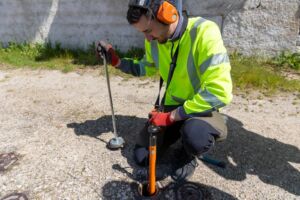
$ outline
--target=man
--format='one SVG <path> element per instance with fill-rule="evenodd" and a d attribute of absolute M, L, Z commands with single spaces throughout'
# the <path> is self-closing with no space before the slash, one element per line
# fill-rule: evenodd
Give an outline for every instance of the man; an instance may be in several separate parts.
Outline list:
<path fill-rule="evenodd" d="M 162 154 L 169 146 L 181 138 L 183 149 L 181 160 L 175 163 L 172 177 L 176 180 L 187 180 L 194 172 L 197 165 L 197 157 L 210 150 L 216 141 L 225 139 L 227 134 L 227 128 L 219 110 L 230 102 L 232 98 L 232 86 L 229 59 L 221 37 L 220 30 L 216 24 L 203 18 L 199 17 L 189 19 L 176 9 L 173 3 L 169 1 L 153 0 L 130 0 L 127 15 L 127 20 L 131 25 L 145 36 L 145 57 L 140 61 L 128 58 L 120 59 L 110 45 L 102 41 L 98 44 L 98 50 L 105 54 L 110 64 L 126 73 L 130 73 L 136 76 L 152 75 L 158 69 L 161 77 L 161 85 L 165 82 L 166 91 L 161 103 L 157 100 L 158 107 L 150 112 L 150 120 L 140 134 L 134 151 L 136 163 L 144 166 L 148 160 L 148 138 L 147 125 L 152 124 L 162 127 L 164 131 L 158 135 L 158 153 Z"/>

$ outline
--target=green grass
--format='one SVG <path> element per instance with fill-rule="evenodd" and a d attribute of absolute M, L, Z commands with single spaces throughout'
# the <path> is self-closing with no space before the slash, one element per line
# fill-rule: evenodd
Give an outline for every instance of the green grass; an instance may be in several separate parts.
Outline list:
<path fill-rule="evenodd" d="M 266 94 L 270 94 L 281 91 L 290 92 L 300 92 L 300 80 L 289 80 L 285 78 L 282 74 L 283 68 L 279 69 L 278 64 L 274 64 L 273 59 L 261 59 L 254 57 L 245 57 L 241 56 L 231 55 L 232 75 L 235 90 L 249 91 L 254 90 L 258 90 Z M 291 72 L 298 73 L 298 77 L 300 77 L 299 71 L 294 70 L 288 70 Z"/>
<path fill-rule="evenodd" d="M 266 94 L 272 94 L 280 91 L 291 92 L 300 92 L 300 80 L 287 80 L 282 74 L 283 71 L 298 73 L 299 78 L 300 55 L 284 52 L 273 59 L 263 59 L 255 57 L 245 57 L 237 53 L 231 54 L 232 75 L 235 92 L 242 91 L 242 92 L 256 90 Z M 75 49 L 66 49 L 61 47 L 60 44 L 51 45 L 50 43 L 43 44 L 23 44 L 9 43 L 9 45 L 5 48 L 0 45 L 0 64 L 13 68 L 51 69 L 60 70 L 63 72 L 70 72 L 78 69 L 95 68 L 101 63 L 96 58 L 93 45 L 91 45 L 87 50 Z M 132 48 L 125 53 L 117 50 L 118 54 L 122 57 L 128 57 L 141 58 L 144 53 L 143 49 L 136 48 Z M 109 70 L 111 74 L 124 77 L 128 79 L 131 77 L 111 67 Z M 158 79 L 158 75 L 150 78 Z M 104 74 L 103 68 L 99 71 Z"/>
<path fill-rule="evenodd" d="M 83 68 L 87 66 L 94 66 L 98 64 L 97 60 L 94 53 L 91 48 L 85 51 L 81 50 L 62 49 L 59 44 L 52 46 L 48 43 L 43 45 L 39 44 L 31 45 L 33 44 L 21 44 L 9 43 L 9 46 L 5 48 L 0 46 L 0 63 L 8 65 L 10 67 L 17 68 L 21 68 L 44 69 L 53 69 L 60 70 L 63 72 L 67 72 L 72 71 L 77 68 Z"/>

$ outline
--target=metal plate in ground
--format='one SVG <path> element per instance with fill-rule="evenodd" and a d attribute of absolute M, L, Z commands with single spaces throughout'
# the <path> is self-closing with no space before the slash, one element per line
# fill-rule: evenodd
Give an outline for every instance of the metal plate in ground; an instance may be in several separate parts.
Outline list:
<path fill-rule="evenodd" d="M 11 165 L 15 163 L 18 159 L 15 153 L 13 152 L 9 153 L 0 154 L 0 172 L 2 172 L 8 169 Z"/>
<path fill-rule="evenodd" d="M 10 194 L 0 199 L 1 200 L 28 200 L 27 196 L 25 194 L 21 193 L 14 193 Z"/>
<path fill-rule="evenodd" d="M 176 199 L 179 200 L 187 200 L 185 199 L 194 200 L 206 200 L 211 199 L 211 196 L 209 192 L 206 187 L 203 187 L 199 184 L 188 182 L 187 182 L 177 187 L 176 195 Z"/>

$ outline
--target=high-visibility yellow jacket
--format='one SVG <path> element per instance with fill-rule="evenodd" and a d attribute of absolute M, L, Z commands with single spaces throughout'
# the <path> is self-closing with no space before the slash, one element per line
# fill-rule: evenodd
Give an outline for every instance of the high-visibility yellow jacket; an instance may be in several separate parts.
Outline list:
<path fill-rule="evenodd" d="M 132 74 L 136 76 L 152 75 L 157 69 L 164 82 L 167 82 L 172 56 L 175 52 L 179 44 L 179 49 L 176 67 L 171 81 L 166 93 L 165 101 L 165 105 L 182 105 L 178 108 L 179 113 L 182 118 L 187 118 L 204 114 L 219 109 L 229 103 L 232 99 L 232 84 L 230 72 L 231 68 L 228 55 L 223 43 L 219 27 L 213 22 L 200 17 L 189 18 L 187 27 L 180 39 L 174 42 L 171 41 L 161 44 L 156 41 L 150 41 L 145 40 L 145 54 L 144 58 L 140 60 L 136 60 L 125 58 L 121 60 L 120 68 L 123 72 Z M 174 45 L 172 54 L 171 55 L 172 43 Z"/>

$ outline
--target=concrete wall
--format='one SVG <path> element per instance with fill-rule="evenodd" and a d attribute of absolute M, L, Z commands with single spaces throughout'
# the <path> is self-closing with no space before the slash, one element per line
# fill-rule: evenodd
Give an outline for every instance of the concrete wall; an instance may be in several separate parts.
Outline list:
<path fill-rule="evenodd" d="M 59 42 L 66 47 L 86 47 L 93 42 L 101 38 L 108 40 L 118 45 L 121 49 L 125 49 L 133 45 L 143 46 L 143 42 L 142 35 L 133 30 L 128 24 L 126 19 L 127 1 L 115 0 L 0 0 L 0 41 L 5 42 L 12 41 L 21 42 L 25 41 L 32 42 L 50 41 L 55 42 Z"/>
<path fill-rule="evenodd" d="M 0 41 L 6 43 L 10 41 L 21 42 L 41 42 L 46 41 L 59 42 L 65 47 L 75 47 L 85 48 L 96 40 L 101 39 L 108 40 L 124 51 L 132 46 L 143 46 L 143 36 L 127 24 L 126 15 L 128 0 L 14 0 L 0 0 Z M 208 1 L 200 0 L 184 0 L 184 6 L 188 8 L 190 15 L 195 16 L 201 15 L 210 18 L 212 17 L 221 26 L 226 46 L 231 50 L 237 50 L 246 54 L 261 54 L 272 55 L 283 50 L 287 50 L 296 51 L 297 40 L 299 37 L 299 14 L 300 0 L 212 0 Z"/>

